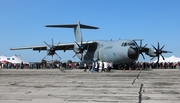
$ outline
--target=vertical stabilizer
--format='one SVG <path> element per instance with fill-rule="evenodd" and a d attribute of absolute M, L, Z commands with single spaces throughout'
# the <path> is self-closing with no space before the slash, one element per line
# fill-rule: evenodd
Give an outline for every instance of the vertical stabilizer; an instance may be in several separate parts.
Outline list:
<path fill-rule="evenodd" d="M 80 27 L 80 21 L 78 21 L 76 26 L 74 26 L 74 34 L 77 42 L 82 42 L 83 41 L 82 36 L 81 28 Z"/>

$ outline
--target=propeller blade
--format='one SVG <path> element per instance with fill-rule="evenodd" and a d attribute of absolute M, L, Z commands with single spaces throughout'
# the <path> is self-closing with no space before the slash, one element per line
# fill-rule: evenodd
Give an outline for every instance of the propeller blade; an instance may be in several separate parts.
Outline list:
<path fill-rule="evenodd" d="M 54 47 L 53 37 L 52 40 L 52 47 Z"/>
<path fill-rule="evenodd" d="M 158 51 L 153 45 L 152 45 L 155 50 Z"/>
<path fill-rule="evenodd" d="M 142 48 L 144 48 L 149 44 L 147 44 Z"/>
<path fill-rule="evenodd" d="M 160 49 L 160 45 L 158 41 L 158 50 L 160 50 L 159 47 Z"/>
<path fill-rule="evenodd" d="M 61 60 L 61 57 L 55 52 L 55 53 Z"/>
<path fill-rule="evenodd" d="M 163 49 L 165 45 L 163 45 L 160 50 L 162 50 Z"/>
<path fill-rule="evenodd" d="M 44 60 L 48 55 L 48 54 L 42 59 Z"/>
<path fill-rule="evenodd" d="M 81 62 L 82 60 L 83 54 L 81 54 Z"/>
<path fill-rule="evenodd" d="M 50 48 L 52 47 L 44 41 L 43 42 Z"/>
<path fill-rule="evenodd" d="M 142 47 L 142 40 L 140 40 L 140 47 Z"/>
<path fill-rule="evenodd" d="M 157 64 L 159 61 L 159 55 L 158 57 Z"/>
<path fill-rule="evenodd" d="M 150 60 L 150 61 L 154 59 L 156 57 L 152 57 Z"/>
<path fill-rule="evenodd" d="M 52 56 L 52 62 L 53 60 L 53 54 Z"/>
<path fill-rule="evenodd" d="M 74 58 L 76 55 L 76 54 L 72 57 Z"/>
<path fill-rule="evenodd" d="M 142 52 L 141 54 L 142 56 L 145 61 L 145 58 Z"/>
<path fill-rule="evenodd" d="M 88 57 L 90 57 L 90 55 L 85 51 Z"/>
<path fill-rule="evenodd" d="M 162 50 L 162 53 L 173 53 L 170 51 L 166 51 Z"/>
<path fill-rule="evenodd" d="M 53 44 L 53 46 L 56 51 L 56 48 Z M 58 46 L 60 43 L 60 42 L 56 45 Z"/>
<path fill-rule="evenodd" d="M 74 42 L 78 45 L 79 49 L 81 46 L 76 42 Z"/>
<path fill-rule="evenodd" d="M 58 46 L 60 43 L 60 42 L 56 45 Z"/>
<path fill-rule="evenodd" d="M 165 60 L 164 56 L 161 54 L 160 54 L 163 59 L 164 60 Z"/>
<path fill-rule="evenodd" d="M 135 44 L 139 47 L 139 46 L 135 40 L 133 40 Z"/>
<path fill-rule="evenodd" d="M 67 46 L 64 50 L 65 53 L 66 51 L 69 47 Z"/>

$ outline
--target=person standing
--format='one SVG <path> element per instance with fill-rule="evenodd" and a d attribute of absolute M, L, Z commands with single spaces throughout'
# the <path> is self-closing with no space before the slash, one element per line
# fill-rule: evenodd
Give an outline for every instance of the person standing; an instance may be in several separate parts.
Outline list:
<path fill-rule="evenodd" d="M 178 67 L 180 72 L 180 62 L 178 62 Z"/>
<path fill-rule="evenodd" d="M 62 63 L 62 68 L 63 66 L 66 71 L 66 65 L 67 65 L 65 61 Z"/>
<path fill-rule="evenodd" d="M 63 67 L 63 65 L 60 61 L 59 67 L 60 71 L 64 73 L 65 73 L 65 67 Z"/>
<path fill-rule="evenodd" d="M 77 68 L 75 69 L 79 69 L 79 63 L 76 63 L 75 67 Z"/>
<path fill-rule="evenodd" d="M 92 63 L 90 61 L 88 64 L 88 72 L 90 72 L 92 68 Z"/>
<path fill-rule="evenodd" d="M 92 67 L 91 71 L 92 73 L 95 72 L 95 62 L 92 62 Z"/>
<path fill-rule="evenodd" d="M 21 65 L 21 69 L 24 69 L 24 65 L 22 60 Z"/>
<path fill-rule="evenodd" d="M 96 69 L 98 73 L 99 71 L 99 62 L 97 60 L 96 64 L 97 62 L 97 68 Z"/>
<path fill-rule="evenodd" d="M 97 62 L 99 63 L 99 72 L 102 72 L 102 61 Z"/>
<path fill-rule="evenodd" d="M 95 68 L 94 72 L 98 72 L 99 70 L 99 64 L 96 60 L 96 62 L 94 62 L 94 70 Z"/>
<path fill-rule="evenodd" d="M 87 72 L 87 64 L 88 63 L 84 62 L 84 72 Z"/>
<path fill-rule="evenodd" d="M 104 63 L 104 69 L 106 73 L 108 70 L 108 61 L 102 63 Z"/>
<path fill-rule="evenodd" d="M 109 62 L 109 72 L 111 72 L 111 70 L 113 67 L 113 62 Z"/>
<path fill-rule="evenodd" d="M 104 63 L 102 60 L 102 71 L 100 72 L 105 72 Z"/>

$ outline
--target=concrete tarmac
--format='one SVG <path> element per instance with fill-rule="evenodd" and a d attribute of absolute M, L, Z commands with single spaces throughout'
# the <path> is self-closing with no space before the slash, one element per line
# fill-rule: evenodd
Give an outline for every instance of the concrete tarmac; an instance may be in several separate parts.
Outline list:
<path fill-rule="evenodd" d="M 38 69 L 40 70 L 32 69 L 18 69 L 20 70 L 12 69 L 2 69 L 0 72 L 0 103 L 87 103 L 85 102 L 92 103 L 180 103 L 180 71 L 177 69 L 161 69 L 149 70 L 137 71 L 133 70 L 129 71 L 118 70 L 114 70 L 110 73 L 89 73 L 79 69 L 67 70 L 64 74 L 58 69 Z"/>

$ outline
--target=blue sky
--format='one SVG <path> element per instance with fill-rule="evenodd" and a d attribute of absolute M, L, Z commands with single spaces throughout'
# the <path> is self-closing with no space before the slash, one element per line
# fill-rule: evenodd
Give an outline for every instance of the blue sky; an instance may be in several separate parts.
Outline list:
<path fill-rule="evenodd" d="M 73 32 L 73 29 L 68 29 L 46 28 L 45 25 L 50 24 L 70 24 L 75 23 L 79 21 L 83 24 L 93 25 L 101 28 L 97 30 L 82 30 L 83 36 L 84 41 L 93 40 L 109 40 L 111 39 L 116 40 L 120 38 L 123 39 L 144 39 L 143 44 L 148 43 L 148 47 L 152 47 L 151 45 L 157 46 L 157 42 L 160 42 L 161 46 L 165 45 L 164 49 L 169 50 L 173 52 L 172 54 L 164 54 L 164 58 L 173 55 L 180 57 L 180 18 L 180 1 L 178 0 L 0 0 L 0 42 L 0 55 L 11 56 L 15 54 L 20 55 L 27 61 L 40 61 L 46 55 L 46 51 L 37 52 L 30 50 L 25 50 L 11 51 L 10 48 L 15 47 L 29 46 L 36 45 L 44 45 L 43 40 L 50 44 L 53 37 L 55 43 L 61 42 L 62 43 L 74 42 L 75 40 Z M 75 54 L 71 51 L 66 51 L 65 53 L 62 51 L 56 51 L 61 56 L 62 60 L 67 60 L 71 59 L 74 61 L 78 61 L 78 58 L 73 59 L 72 56 Z M 149 61 L 151 59 L 146 55 L 146 61 Z M 54 56 L 54 60 L 58 58 L 57 56 Z M 143 58 L 140 56 L 140 61 Z M 49 56 L 47 59 L 51 59 Z"/>

